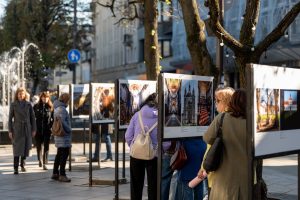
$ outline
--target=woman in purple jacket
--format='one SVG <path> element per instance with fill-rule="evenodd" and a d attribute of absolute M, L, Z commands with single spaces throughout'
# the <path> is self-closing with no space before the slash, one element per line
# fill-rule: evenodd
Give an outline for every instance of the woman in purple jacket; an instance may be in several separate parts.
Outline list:
<path fill-rule="evenodd" d="M 143 188 L 144 184 L 145 170 L 147 171 L 148 191 L 148 200 L 155 200 L 157 191 L 156 187 L 157 177 L 157 155 L 151 160 L 147 160 L 137 159 L 130 156 L 130 176 L 131 200 L 142 200 Z M 145 131 L 146 131 L 156 123 L 158 119 L 157 102 L 156 97 L 156 93 L 153 93 L 146 99 L 144 103 L 142 103 L 140 111 L 142 116 L 142 120 L 144 125 Z M 141 128 L 138 116 L 138 112 L 136 112 L 131 119 L 130 123 L 125 134 L 125 139 L 129 147 L 131 147 L 135 140 L 137 135 L 141 133 Z M 157 148 L 157 127 L 151 131 L 150 136 L 154 147 Z"/>

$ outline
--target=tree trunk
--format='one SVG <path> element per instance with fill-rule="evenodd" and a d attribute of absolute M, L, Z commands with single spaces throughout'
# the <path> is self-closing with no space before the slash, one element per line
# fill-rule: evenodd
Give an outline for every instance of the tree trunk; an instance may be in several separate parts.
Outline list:
<path fill-rule="evenodd" d="M 158 0 L 145 0 L 144 4 L 145 10 L 145 15 L 144 22 L 145 32 L 144 51 L 146 70 L 147 79 L 150 80 L 157 80 L 157 77 L 160 70 L 159 69 L 159 59 L 158 38 L 158 15 L 157 6 Z"/>
<path fill-rule="evenodd" d="M 205 28 L 205 24 L 200 18 L 196 0 L 179 0 L 182 10 L 184 23 L 187 36 L 187 43 L 191 57 L 192 62 L 194 69 L 194 73 L 197 75 L 212 75 L 212 60 L 210 55 L 207 49 L 206 42 Z"/>
<path fill-rule="evenodd" d="M 236 56 L 237 54 L 236 60 L 235 60 L 237 68 L 239 73 L 240 87 L 242 88 L 246 88 L 246 70 L 247 64 L 249 64 L 253 63 L 258 64 L 260 56 L 258 56 L 255 54 L 251 52 L 246 52 L 248 53 L 242 54 L 235 53 Z"/>

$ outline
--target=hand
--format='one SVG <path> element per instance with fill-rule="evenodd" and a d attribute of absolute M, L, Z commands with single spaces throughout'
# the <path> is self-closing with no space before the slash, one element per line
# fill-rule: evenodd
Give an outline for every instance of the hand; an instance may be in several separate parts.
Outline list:
<path fill-rule="evenodd" d="M 205 170 L 204 169 L 200 169 L 197 175 L 199 177 L 197 178 L 203 179 L 207 177 L 207 174 Z"/>
<path fill-rule="evenodd" d="M 36 133 L 35 131 L 32 131 L 32 137 L 35 137 Z"/>
<path fill-rule="evenodd" d="M 11 132 L 9 132 L 9 137 L 12 141 L 13 139 L 13 133 Z"/>

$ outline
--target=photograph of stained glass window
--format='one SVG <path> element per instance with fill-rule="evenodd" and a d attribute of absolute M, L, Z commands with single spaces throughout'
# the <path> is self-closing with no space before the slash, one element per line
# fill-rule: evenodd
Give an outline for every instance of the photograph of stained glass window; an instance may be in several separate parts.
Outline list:
<path fill-rule="evenodd" d="M 211 122 L 213 118 L 213 110 L 212 106 L 213 98 L 213 93 L 212 82 L 210 81 L 199 81 L 198 84 L 199 95 L 198 98 L 199 99 L 198 104 L 198 111 L 197 122 L 199 126 L 208 126 Z"/>
<path fill-rule="evenodd" d="M 175 126 L 181 126 L 181 103 L 182 99 L 181 98 L 181 88 L 182 80 L 173 78 L 166 78 L 165 80 L 165 84 L 166 88 L 164 93 L 165 103 L 165 126 L 170 126 L 168 127 Z"/>

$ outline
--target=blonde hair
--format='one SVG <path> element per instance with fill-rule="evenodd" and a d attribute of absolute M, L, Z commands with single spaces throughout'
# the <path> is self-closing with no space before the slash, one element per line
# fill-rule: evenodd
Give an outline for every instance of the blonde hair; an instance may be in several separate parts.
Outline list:
<path fill-rule="evenodd" d="M 68 93 L 64 93 L 59 96 L 59 101 L 64 102 L 62 103 L 68 104 L 68 103 L 70 99 L 70 95 Z"/>
<path fill-rule="evenodd" d="M 215 92 L 215 98 L 218 99 L 225 105 L 226 109 L 227 109 L 231 100 L 231 98 L 233 94 L 236 91 L 233 88 L 229 87 L 226 87 L 222 88 L 217 88 Z"/>
<path fill-rule="evenodd" d="M 18 95 L 20 92 L 24 92 L 25 94 L 25 96 L 23 100 L 26 100 L 28 92 L 27 94 L 27 92 L 25 88 L 23 87 L 19 87 L 16 91 L 14 101 L 17 101 L 18 99 Z"/>

